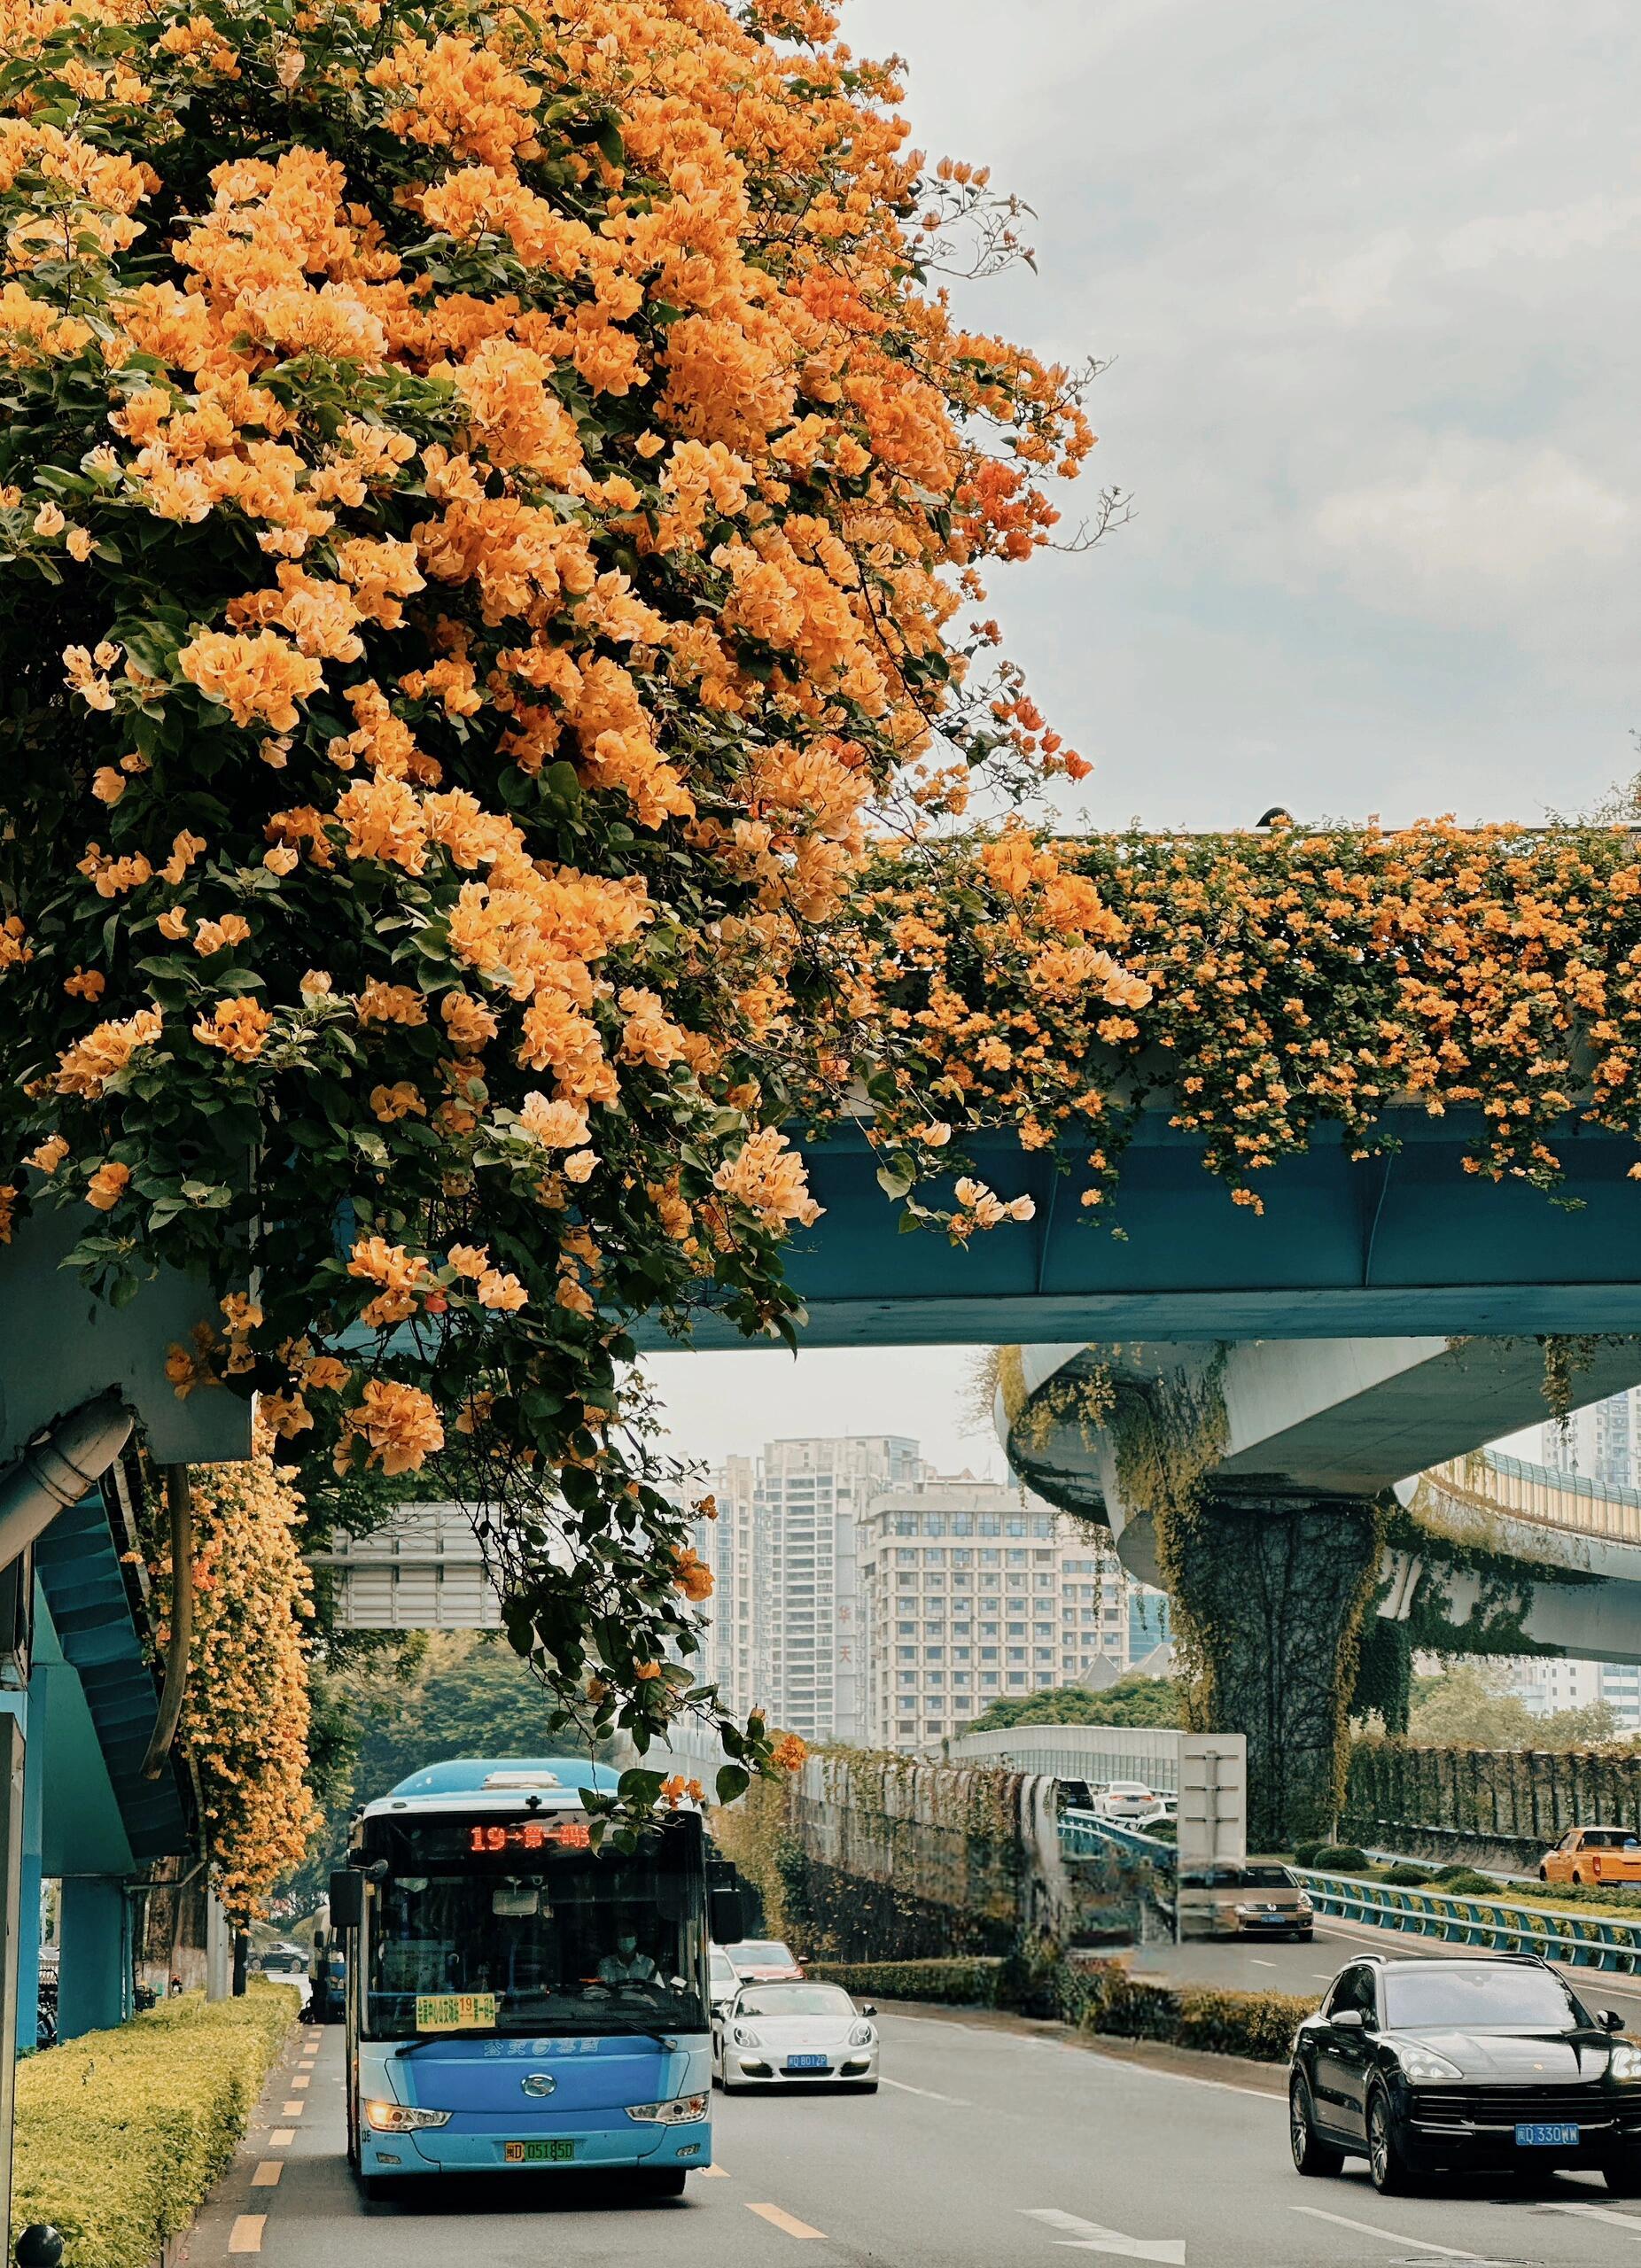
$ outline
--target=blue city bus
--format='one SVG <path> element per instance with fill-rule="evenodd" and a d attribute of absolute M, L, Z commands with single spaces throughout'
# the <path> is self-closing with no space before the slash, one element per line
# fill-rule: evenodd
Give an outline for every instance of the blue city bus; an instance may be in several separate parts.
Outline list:
<path fill-rule="evenodd" d="M 346 2042 L 349 2159 L 368 2195 L 428 2177 L 565 2169 L 605 2172 L 648 2196 L 681 2194 L 686 2174 L 712 2163 L 709 1945 L 743 1937 L 741 1893 L 715 1860 L 712 1890 L 703 1817 L 683 1807 L 643 1836 L 634 1852 L 592 1847 L 581 1790 L 612 1790 L 618 1775 L 573 1759 L 450 1760 L 415 1773 L 354 1820 L 347 1869 L 331 1876 L 331 1916 L 346 1947 Z"/>

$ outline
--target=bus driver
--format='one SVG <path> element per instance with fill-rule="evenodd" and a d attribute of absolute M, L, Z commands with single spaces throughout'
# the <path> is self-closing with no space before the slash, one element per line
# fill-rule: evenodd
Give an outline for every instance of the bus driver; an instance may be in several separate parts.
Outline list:
<path fill-rule="evenodd" d="M 611 1986 L 653 1984 L 658 1974 L 655 1961 L 638 1951 L 635 1932 L 625 1927 L 617 1935 L 615 1952 L 602 1957 L 597 1965 L 597 1975 L 600 1982 Z"/>

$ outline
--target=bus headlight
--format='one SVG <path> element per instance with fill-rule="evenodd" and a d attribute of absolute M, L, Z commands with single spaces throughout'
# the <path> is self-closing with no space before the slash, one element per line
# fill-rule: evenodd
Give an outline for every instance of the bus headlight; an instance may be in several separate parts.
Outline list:
<path fill-rule="evenodd" d="M 642 2123 L 673 2124 L 690 2123 L 702 2120 L 707 2117 L 710 2099 L 708 2093 L 699 2093 L 655 2103 L 628 2106 L 626 2114 L 631 2119 Z"/>
<path fill-rule="evenodd" d="M 421 2129 L 440 2127 L 447 2123 L 452 2114 L 448 2111 L 402 2105 L 389 2101 L 368 2100 L 362 2106 L 365 2122 L 373 2131 L 384 2132 L 405 2132 Z"/>

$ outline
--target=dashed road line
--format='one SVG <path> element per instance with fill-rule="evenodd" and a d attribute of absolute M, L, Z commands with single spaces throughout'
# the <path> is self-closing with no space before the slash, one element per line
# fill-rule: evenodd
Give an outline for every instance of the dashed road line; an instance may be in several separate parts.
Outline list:
<path fill-rule="evenodd" d="M 774 2203 L 749 2202 L 745 2208 L 797 2240 L 824 2240 L 824 2233 L 805 2224 Z"/>
<path fill-rule="evenodd" d="M 710 2178 L 727 2178 L 728 2170 L 721 2164 L 712 2163 L 695 2170 L 702 2175 Z"/>
<path fill-rule="evenodd" d="M 288 2126 L 282 2126 L 272 2129 L 269 2138 L 269 2146 L 273 2148 L 289 2147 L 296 2139 L 296 2128 Z"/>
<path fill-rule="evenodd" d="M 262 2160 L 258 2163 L 252 2175 L 252 2186 L 256 2187 L 271 2187 L 277 2185 L 283 2173 L 284 2160 Z"/>
<path fill-rule="evenodd" d="M 1249 1956 L 1250 1964 L 1273 1969 L 1277 1968 L 1278 1964 L 1271 1961 L 1253 1956 Z"/>
<path fill-rule="evenodd" d="M 1297 2213 L 1431 2255 L 1473 2262 L 1481 2260 L 1483 2256 L 1409 2235 L 1309 2206 L 1295 2206 L 1291 2209 Z"/>
<path fill-rule="evenodd" d="M 891 2078 L 881 2079 L 881 2084 L 893 2090 L 956 2107 L 974 2107 L 965 2099 L 954 2098 L 944 2093 L 914 2085 Z"/>
<path fill-rule="evenodd" d="M 307 2088 L 310 2084 L 310 2076 L 306 2072 L 299 2071 L 292 2079 L 291 2083 L 293 2092 Z"/>
<path fill-rule="evenodd" d="M 299 2117 L 304 2114 L 307 2105 L 301 2099 L 287 2100 L 282 2107 L 282 2116 L 287 2118 Z"/>
<path fill-rule="evenodd" d="M 260 2254 L 261 2250 L 266 2214 L 241 2214 L 235 2220 L 230 2230 L 228 2246 L 229 2255 Z"/>

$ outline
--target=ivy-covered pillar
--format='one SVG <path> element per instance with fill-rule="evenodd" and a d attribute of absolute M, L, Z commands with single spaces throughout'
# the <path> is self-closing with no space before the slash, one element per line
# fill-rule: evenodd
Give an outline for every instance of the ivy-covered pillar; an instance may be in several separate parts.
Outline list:
<path fill-rule="evenodd" d="M 1169 1520 L 1166 1577 L 1174 1598 L 1189 1726 L 1194 1729 L 1242 1732 L 1248 1742 L 1248 1849 L 1259 1852 L 1333 1834 L 1343 1796 L 1349 1716 L 1364 1621 L 1377 1586 L 1383 1517 L 1373 1503 L 1266 1502 L 1220 1497 L 1203 1488 L 1187 1511 Z"/>

